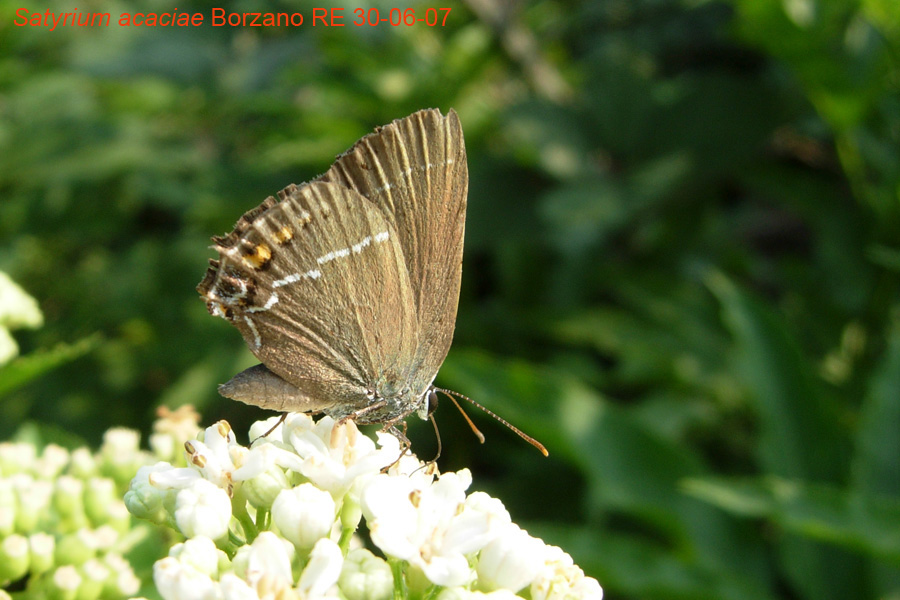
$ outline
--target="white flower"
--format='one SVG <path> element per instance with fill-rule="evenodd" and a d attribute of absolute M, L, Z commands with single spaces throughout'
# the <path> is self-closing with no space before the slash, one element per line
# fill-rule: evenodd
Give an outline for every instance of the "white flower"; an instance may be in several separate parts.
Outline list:
<path fill-rule="evenodd" d="M 329 491 L 336 499 L 345 494 L 356 481 L 367 475 L 373 475 L 392 463 L 400 455 L 399 442 L 394 436 L 387 435 L 379 436 L 379 449 L 371 439 L 360 432 L 353 421 L 348 421 L 340 427 L 335 427 L 335 420 L 326 416 L 315 422 L 306 414 L 298 413 L 289 415 L 282 426 L 284 438 L 303 461 L 299 471 L 319 488 Z"/>
<path fill-rule="evenodd" d="M 586 577 L 581 569 L 575 565 L 571 557 L 559 548 L 554 546 L 545 546 L 544 565 L 539 571 L 530 588 L 532 600 L 602 600 L 603 594 L 601 586 L 594 578 Z"/>
<path fill-rule="evenodd" d="M 268 593 L 276 593 L 293 587 L 293 577 L 291 567 L 293 548 L 290 543 L 271 532 L 261 532 L 251 545 L 240 548 L 233 562 L 235 573 L 249 584 L 261 598 Z"/>
<path fill-rule="evenodd" d="M 335 520 L 336 505 L 330 494 L 317 488 L 308 482 L 294 488 L 281 491 L 272 505 L 272 516 L 276 525 L 283 535 L 295 545 L 299 550 L 312 548 L 318 540 L 325 537 L 330 533 Z"/>
<path fill-rule="evenodd" d="M 303 571 L 297 586 L 302 598 L 309 600 L 324 597 L 329 590 L 336 584 L 340 576 L 344 560 L 339 546 L 329 539 L 323 538 L 316 543 L 311 552 L 309 561 Z"/>
<path fill-rule="evenodd" d="M 405 560 L 420 568 L 431 582 L 444 586 L 457 586 L 466 584 L 472 575 L 466 555 L 480 550 L 498 534 L 502 523 L 496 515 L 466 504 L 465 490 L 471 484 L 471 476 L 467 469 L 456 473 L 446 473 L 428 487 L 416 487 L 417 481 L 410 478 L 385 475 L 376 476 L 364 489 L 361 500 L 373 542 L 388 555 Z"/>
<path fill-rule="evenodd" d="M 170 556 L 176 558 L 182 563 L 191 567 L 215 579 L 218 575 L 219 563 L 227 560 L 224 553 L 218 549 L 209 537 L 197 536 L 175 545 L 169 552 Z"/>
<path fill-rule="evenodd" d="M 502 534 L 487 544 L 481 551 L 476 569 L 478 574 L 480 586 L 488 590 L 506 589 L 516 593 L 529 584 L 534 579 L 540 568 L 544 566 L 545 544 L 540 540 L 529 535 L 517 526 L 510 524 Z"/>
<path fill-rule="evenodd" d="M 203 573 L 192 567 L 184 564 L 174 557 L 167 557 L 155 562 L 153 572 L 154 582 L 158 591 L 164 600 L 214 600 L 217 595 L 217 585 L 207 574 Z"/>
<path fill-rule="evenodd" d="M 227 533 L 232 514 L 232 508 L 230 499 L 225 491 L 204 479 L 197 479 L 189 486 L 179 491 L 176 497 L 174 514 L 176 523 L 180 531 L 187 537 L 204 536 L 213 539 L 223 538 Z"/>
<path fill-rule="evenodd" d="M 220 589 L 224 600 L 258 600 L 259 597 L 255 590 L 245 581 L 233 573 L 225 573 L 220 579 Z"/>

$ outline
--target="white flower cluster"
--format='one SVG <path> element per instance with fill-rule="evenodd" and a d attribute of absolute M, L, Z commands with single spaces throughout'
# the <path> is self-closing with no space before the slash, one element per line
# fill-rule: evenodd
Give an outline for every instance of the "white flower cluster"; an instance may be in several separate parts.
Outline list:
<path fill-rule="evenodd" d="M 596 580 L 585 576 L 566 553 L 531 536 L 514 524 L 501 502 L 481 492 L 465 493 L 472 481 L 468 470 L 438 475 L 433 464 L 425 464 L 409 454 L 402 456 L 397 438 L 379 432 L 377 443 L 360 433 L 352 421 L 337 428 L 329 416 L 316 421 L 300 413 L 290 415 L 267 436 L 261 437 L 277 423 L 277 418 L 256 423 L 251 429 L 252 448 L 238 444 L 229 425 L 224 420 L 206 429 L 199 440 L 185 443 L 188 467 L 179 468 L 163 462 L 140 469 L 124 499 L 132 514 L 179 530 L 187 539 L 154 565 L 154 580 L 163 600 L 201 600 L 312 599 L 378 600 L 425 595 L 443 600 L 481 596 L 515 598 L 517 593 L 534 600 L 601 599 L 602 591 Z M 363 548 L 355 533 L 363 518 L 372 542 L 386 560 Z"/>
<path fill-rule="evenodd" d="M 146 455 L 139 450 L 137 432 L 115 428 L 107 432 L 101 452 L 94 454 L 85 447 L 70 451 L 51 443 L 39 452 L 33 444 L 0 442 L 0 586 L 5 587 L 13 583 L 25 591 L 25 597 L 70 598 L 84 600 L 126 598 L 138 592 L 140 582 L 123 555 L 130 548 L 131 518 L 121 499 L 124 484 L 117 486 L 115 474 L 123 469 L 133 471 L 146 461 Z"/>
<path fill-rule="evenodd" d="M 138 468 L 169 455 L 164 449 L 178 447 L 197 435 L 199 415 L 188 406 L 174 411 L 162 410 L 150 440 L 155 454 L 140 451 L 137 431 L 120 428 L 108 429 L 98 453 L 83 447 L 71 451 L 51 443 L 40 450 L 33 444 L 0 442 L 0 587 L 18 589 L 17 597 L 53 600 L 112 600 L 133 596 L 141 586 L 132 566 L 123 556 L 151 529 L 145 525 L 136 526 L 121 497 Z M 0 600 L 7 600 L 10 596 L 0 588 Z"/>

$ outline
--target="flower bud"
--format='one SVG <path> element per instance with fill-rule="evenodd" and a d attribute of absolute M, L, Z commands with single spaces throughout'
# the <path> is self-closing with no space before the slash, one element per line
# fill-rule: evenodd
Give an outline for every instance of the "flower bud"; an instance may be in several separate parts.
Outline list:
<path fill-rule="evenodd" d="M 105 583 L 102 597 L 107 598 L 127 598 L 135 595 L 140 588 L 141 583 L 135 574 L 130 564 L 120 555 L 113 553 L 108 553 L 102 559 L 103 563 L 109 568 L 110 574 Z"/>
<path fill-rule="evenodd" d="M 154 582 L 158 591 L 164 600 L 203 600 L 216 598 L 216 584 L 209 576 L 183 564 L 173 557 L 167 557 L 155 562 L 153 572 Z"/>
<path fill-rule="evenodd" d="M 476 569 L 481 587 L 487 590 L 505 589 L 517 592 L 530 583 L 544 564 L 545 545 L 542 541 L 532 537 L 515 525 L 510 525 L 506 531 L 486 545 L 481 551 Z"/>
<path fill-rule="evenodd" d="M 291 564 L 294 553 L 294 549 L 292 545 L 272 532 L 264 531 L 248 546 L 244 546 L 239 549 L 233 561 L 234 573 L 248 582 L 254 588 L 265 574 L 273 585 L 272 579 L 283 582 L 289 587 L 293 584 L 293 578 Z M 283 584 L 279 584 L 275 587 L 282 588 Z"/>
<path fill-rule="evenodd" d="M 67 530 L 72 530 L 87 525 L 87 520 L 85 512 L 83 499 L 84 495 L 84 482 L 71 476 L 64 475 L 56 479 L 52 500 L 53 507 L 65 525 Z"/>
<path fill-rule="evenodd" d="M 2 442 L 0 445 L 0 473 L 5 477 L 18 473 L 28 472 L 32 470 L 36 457 L 36 449 L 34 445 L 25 443 Z"/>
<path fill-rule="evenodd" d="M 392 596 L 393 590 L 393 578 L 390 566 L 382 559 L 376 556 L 366 549 L 361 548 L 350 551 L 345 560 L 338 584 L 340 589 L 348 600 L 386 600 Z"/>
<path fill-rule="evenodd" d="M 75 600 L 82 582 L 82 578 L 75 566 L 71 565 L 65 565 L 56 569 L 46 581 L 45 589 L 47 600 Z"/>
<path fill-rule="evenodd" d="M 177 558 L 180 562 L 193 568 L 215 579 L 219 572 L 219 566 L 224 558 L 227 565 L 227 558 L 223 552 L 217 548 L 212 540 L 206 537 L 198 536 L 175 545 L 170 551 L 170 556 Z"/>
<path fill-rule="evenodd" d="M 100 560 L 92 559 L 85 562 L 79 569 L 82 578 L 82 582 L 75 600 L 97 600 L 100 596 L 104 588 L 106 581 L 109 577 L 110 571 Z"/>
<path fill-rule="evenodd" d="M 232 573 L 225 573 L 220 580 L 220 588 L 224 600 L 259 600 L 259 597 L 255 590 L 249 586 L 247 582 Z"/>
<path fill-rule="evenodd" d="M 55 548 L 55 561 L 57 565 L 80 565 L 89 559 L 96 557 L 96 541 L 91 531 L 85 528 L 83 528 L 73 533 L 62 536 L 58 541 Z"/>
<path fill-rule="evenodd" d="M 559 548 L 554 546 L 545 546 L 544 565 L 532 583 L 530 589 L 532 600 L 602 600 L 603 592 L 598 582 L 594 578 L 586 577 L 581 569 L 575 565 L 571 557 Z"/>
<path fill-rule="evenodd" d="M 146 462 L 139 449 L 140 434 L 136 431 L 125 428 L 111 428 L 105 432 L 102 445 L 98 456 L 101 472 L 113 478 L 116 482 L 123 483 L 128 481 L 139 467 Z"/>
<path fill-rule="evenodd" d="M 107 522 L 109 518 L 109 507 L 119 500 L 114 481 L 108 478 L 92 477 L 86 481 L 84 488 L 84 509 L 90 521 L 95 526 L 99 526 Z"/>
<path fill-rule="evenodd" d="M 343 562 L 343 557 L 339 545 L 327 538 L 322 538 L 317 541 L 310 554 L 309 560 L 300 577 L 297 588 L 305 598 L 318 598 L 324 596 L 337 582 L 341 573 Z"/>
<path fill-rule="evenodd" d="M 23 533 L 29 533 L 37 529 L 41 519 L 45 517 L 48 510 L 53 492 L 53 485 L 47 481 L 36 481 L 29 475 L 21 474 L 13 477 L 14 486 L 17 498 L 16 523 L 16 530 Z"/>
<path fill-rule="evenodd" d="M 54 536 L 41 532 L 30 535 L 29 540 L 30 562 L 31 564 L 30 569 L 33 574 L 39 574 L 49 571 L 55 564 L 55 540 Z"/>
<path fill-rule="evenodd" d="M 159 462 L 154 465 L 141 467 L 131 481 L 129 488 L 124 497 L 125 505 L 130 513 L 139 518 L 158 524 L 166 523 L 169 517 L 164 506 L 165 497 L 171 493 L 152 484 L 150 478 L 152 474 L 172 470 L 171 466 L 165 463 Z"/>
<path fill-rule="evenodd" d="M 16 495 L 10 480 L 0 478 L 0 537 L 4 537 L 14 532 L 16 521 Z"/>
<path fill-rule="evenodd" d="M 299 549 L 305 550 L 313 547 L 318 540 L 328 535 L 335 520 L 336 505 L 330 494 L 308 483 L 304 483 L 292 489 L 286 489 L 279 493 L 272 506 L 272 515 L 274 522 L 283 535 Z"/>
<path fill-rule="evenodd" d="M 70 457 L 67 449 L 55 444 L 48 444 L 44 449 L 41 455 L 34 464 L 32 470 L 39 478 L 47 480 L 55 479 L 63 470 L 68 465 Z"/>
<path fill-rule="evenodd" d="M 273 465 L 261 474 L 248 480 L 243 483 L 242 490 L 251 505 L 258 509 L 271 509 L 273 502 L 280 492 L 290 487 L 290 482 L 284 471 L 280 468 Z"/>
<path fill-rule="evenodd" d="M 0 544 L 0 584 L 7 582 L 14 581 L 22 577 L 28 572 L 30 563 L 30 556 L 28 540 L 23 536 L 16 534 L 5 537 Z"/>
<path fill-rule="evenodd" d="M 97 463 L 92 453 L 88 448 L 83 447 L 72 451 L 70 458 L 69 473 L 74 476 L 84 480 L 97 475 L 98 470 Z"/>
<path fill-rule="evenodd" d="M 175 510 L 175 521 L 180 531 L 187 537 L 205 536 L 211 539 L 218 539 L 223 537 L 227 534 L 232 514 L 231 502 L 226 492 L 205 479 L 195 479 L 190 486 L 179 491 L 176 497 Z"/>

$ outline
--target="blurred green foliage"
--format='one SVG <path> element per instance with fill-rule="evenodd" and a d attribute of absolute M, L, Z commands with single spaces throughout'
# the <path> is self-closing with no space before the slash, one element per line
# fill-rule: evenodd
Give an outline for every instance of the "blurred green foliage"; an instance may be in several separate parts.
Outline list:
<path fill-rule="evenodd" d="M 94 443 L 111 424 L 147 429 L 155 406 L 194 402 L 208 422 L 227 417 L 239 431 L 261 413 L 217 397 L 214 386 L 253 361 L 235 330 L 208 315 L 193 289 L 204 273 L 209 235 L 227 232 L 240 214 L 290 182 L 307 181 L 370 128 L 428 106 L 458 110 L 466 133 L 471 179 L 463 289 L 455 344 L 437 382 L 475 398 L 544 442 L 552 454 L 548 460 L 482 415 L 474 415 L 489 440 L 481 447 L 452 408 L 439 411 L 446 470 L 471 465 L 477 485 L 504 499 L 519 522 L 570 551 L 612 598 L 896 598 L 900 593 L 900 202 L 900 14 L 894 0 L 633 0 L 445 3 L 453 8 L 446 27 L 242 28 L 30 28 L 11 25 L 17 3 L 0 0 L 0 267 L 40 301 L 47 325 L 17 336 L 25 352 L 102 333 L 98 349 L 7 396 L 0 407 L 0 433 L 7 438 L 25 419 L 65 427 Z M 89 10 L 167 11 L 172 2 L 94 0 Z M 242 0 L 230 10 L 309 11 L 309 2 Z M 358 0 L 339 6 L 425 9 L 428 2 Z M 422 457 L 435 448 L 430 426 L 412 425 L 411 434 Z M 63 0 L 48 0 L 31 10 L 72 10 Z M 214 3 L 194 1 L 177 8 L 208 13 Z"/>

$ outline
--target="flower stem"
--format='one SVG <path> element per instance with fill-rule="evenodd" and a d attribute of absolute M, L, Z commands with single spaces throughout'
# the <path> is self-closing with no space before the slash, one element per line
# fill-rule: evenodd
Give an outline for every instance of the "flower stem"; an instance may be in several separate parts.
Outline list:
<path fill-rule="evenodd" d="M 340 539 L 338 544 L 345 558 L 349 551 L 349 546 L 353 535 L 355 531 L 355 528 L 345 527 L 342 530 Z"/>
<path fill-rule="evenodd" d="M 405 577 L 404 568 L 407 562 L 397 559 L 389 558 L 388 562 L 390 564 L 393 577 L 393 581 L 394 585 L 393 590 L 393 600 L 406 600 L 408 595 L 408 591 L 405 584 Z"/>

